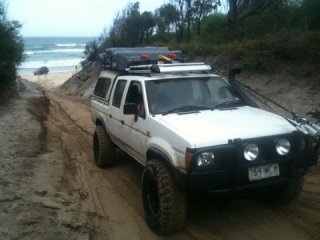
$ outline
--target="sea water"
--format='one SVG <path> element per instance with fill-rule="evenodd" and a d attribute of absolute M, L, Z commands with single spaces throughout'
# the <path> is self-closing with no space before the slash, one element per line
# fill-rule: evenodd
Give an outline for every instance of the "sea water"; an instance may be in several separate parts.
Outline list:
<path fill-rule="evenodd" d="M 30 74 L 37 69 L 41 67 L 45 66 L 49 68 L 49 72 L 60 72 L 73 71 L 80 70 L 81 66 L 81 61 L 83 61 L 85 56 L 84 53 L 86 43 L 88 43 L 94 39 L 91 37 L 26 37 L 22 40 L 24 40 L 25 49 L 24 53 L 25 59 L 18 68 L 18 72 L 21 74 Z"/>

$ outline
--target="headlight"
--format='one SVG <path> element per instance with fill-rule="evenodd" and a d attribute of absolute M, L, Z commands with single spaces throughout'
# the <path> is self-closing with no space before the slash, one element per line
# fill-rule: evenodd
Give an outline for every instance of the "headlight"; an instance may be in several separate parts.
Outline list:
<path fill-rule="evenodd" d="M 197 166 L 199 167 L 203 167 L 215 164 L 216 162 L 215 163 L 215 158 L 214 153 L 210 152 L 204 152 L 200 154 L 197 158 Z"/>
<path fill-rule="evenodd" d="M 256 160 L 259 154 L 259 149 L 257 145 L 252 143 L 248 144 L 247 144 L 244 149 L 244 156 L 246 160 L 251 161 Z"/>
<path fill-rule="evenodd" d="M 288 140 L 284 138 L 283 138 L 279 140 L 278 140 L 276 144 L 276 150 L 279 155 L 283 156 L 287 155 L 290 151 L 290 144 L 289 140 Z"/>

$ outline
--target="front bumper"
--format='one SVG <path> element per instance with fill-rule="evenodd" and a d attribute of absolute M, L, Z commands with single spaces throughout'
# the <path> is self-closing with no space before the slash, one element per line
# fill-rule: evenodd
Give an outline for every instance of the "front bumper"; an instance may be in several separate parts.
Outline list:
<path fill-rule="evenodd" d="M 290 178 L 294 174 L 304 175 L 308 167 L 317 163 L 314 158 L 305 141 L 304 137 L 297 133 L 293 133 L 295 134 L 274 136 L 256 139 L 238 140 L 229 141 L 228 145 L 210 147 L 203 149 L 190 149 L 188 150 L 193 156 L 188 174 L 176 173 L 176 177 L 179 183 L 188 189 L 195 190 L 203 190 L 217 193 L 234 192 L 238 192 L 250 190 L 257 190 L 268 187 L 284 185 Z M 249 168 L 254 168 L 259 166 L 271 164 L 278 164 L 281 175 L 254 181 L 249 181 Z M 199 153 L 209 151 L 214 152 L 217 159 L 217 165 L 201 169 L 196 166 L 196 158 Z M 243 156 L 243 151 L 245 144 L 255 142 L 262 151 L 258 159 L 254 161 L 247 161 Z M 282 137 L 289 139 L 291 144 L 291 152 L 286 156 L 279 156 L 274 149 L 275 139 L 283 138 Z M 304 141 L 303 146 L 301 141 Z"/>

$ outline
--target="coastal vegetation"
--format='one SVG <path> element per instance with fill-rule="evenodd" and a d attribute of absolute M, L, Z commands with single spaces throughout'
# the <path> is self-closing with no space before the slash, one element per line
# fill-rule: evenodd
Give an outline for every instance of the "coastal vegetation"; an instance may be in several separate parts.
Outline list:
<path fill-rule="evenodd" d="M 17 66 L 23 59 L 23 44 L 22 37 L 20 33 L 21 24 L 19 22 L 10 20 L 7 18 L 6 11 L 4 4 L 0 0 L 0 92 L 4 91 L 11 87 L 15 84 Z"/>
<path fill-rule="evenodd" d="M 111 26 L 105 29 L 98 38 L 86 45 L 86 58 L 83 64 L 94 62 L 99 53 L 103 52 L 106 48 L 124 46 L 128 47 L 153 45 L 162 46 L 166 45 L 172 48 L 179 48 L 192 55 L 199 57 L 214 57 L 218 59 L 215 64 L 224 66 L 236 63 L 247 69 L 264 72 L 280 67 L 282 63 L 298 65 L 308 72 L 319 71 L 316 66 L 320 64 L 320 0 L 228 0 L 224 1 L 216 0 L 172 0 L 168 3 L 165 3 L 153 12 L 140 12 L 139 2 L 131 3 L 118 13 Z"/>

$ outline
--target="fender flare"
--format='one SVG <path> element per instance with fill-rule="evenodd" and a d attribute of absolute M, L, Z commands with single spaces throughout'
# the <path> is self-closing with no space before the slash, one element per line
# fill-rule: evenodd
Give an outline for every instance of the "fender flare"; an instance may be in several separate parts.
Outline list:
<path fill-rule="evenodd" d="M 106 132 L 108 132 L 107 129 L 106 125 L 104 121 L 101 117 L 98 116 L 96 119 L 95 124 L 97 126 L 102 126 Z"/>
<path fill-rule="evenodd" d="M 146 157 L 147 162 L 152 159 L 158 159 L 163 161 L 163 162 L 171 171 L 174 170 L 174 166 L 172 162 L 171 162 L 169 157 L 164 153 L 160 150 L 156 149 L 158 148 L 151 147 L 147 152 Z"/>
<path fill-rule="evenodd" d="M 174 177 L 177 182 L 179 186 L 184 187 L 184 188 L 187 187 L 187 179 L 186 174 L 184 174 L 177 169 L 175 167 L 171 161 L 170 161 L 168 156 L 160 150 L 157 149 L 152 147 L 147 152 L 147 162 L 152 159 L 156 159 L 161 160 Z"/>

